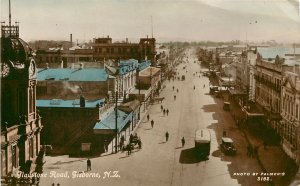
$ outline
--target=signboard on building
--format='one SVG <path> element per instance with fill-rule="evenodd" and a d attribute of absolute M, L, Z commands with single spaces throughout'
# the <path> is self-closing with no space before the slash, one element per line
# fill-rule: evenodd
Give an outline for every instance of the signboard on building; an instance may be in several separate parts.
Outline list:
<path fill-rule="evenodd" d="M 81 151 L 88 152 L 90 151 L 91 143 L 81 143 Z"/>

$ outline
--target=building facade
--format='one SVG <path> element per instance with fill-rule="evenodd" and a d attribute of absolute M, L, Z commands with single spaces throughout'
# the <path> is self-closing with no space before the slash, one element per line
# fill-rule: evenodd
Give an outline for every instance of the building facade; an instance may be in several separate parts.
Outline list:
<path fill-rule="evenodd" d="M 259 53 L 256 61 L 255 78 L 256 82 L 255 97 L 256 102 L 263 108 L 267 117 L 270 121 L 271 127 L 279 133 L 280 129 L 280 122 L 281 116 L 280 118 L 281 108 L 281 87 L 283 79 L 283 72 L 290 70 L 291 67 L 284 65 L 284 59 L 277 56 L 274 61 L 269 61 L 262 58 Z"/>
<path fill-rule="evenodd" d="M 41 119 L 36 108 L 36 89 L 37 83 L 36 76 L 37 72 L 35 60 L 34 60 L 32 51 L 26 42 L 19 38 L 19 26 L 1 25 L 1 102 L 1 175 L 6 176 L 10 175 L 19 170 L 28 173 L 35 171 L 35 161 L 40 153 L 40 133 L 42 129 Z"/>
<path fill-rule="evenodd" d="M 88 100 L 81 96 L 80 99 L 71 100 L 55 99 L 43 99 L 37 100 L 37 105 L 43 118 L 44 128 L 41 134 L 41 139 L 42 143 L 53 146 L 51 150 L 47 150 L 47 154 L 65 154 L 78 155 L 86 153 L 90 154 L 103 152 L 103 136 L 98 136 L 93 134 L 93 125 L 100 120 L 102 115 L 110 109 L 112 105 L 106 103 L 104 99 Z"/>
<path fill-rule="evenodd" d="M 129 43 L 126 38 L 126 42 L 112 42 L 112 38 L 108 37 L 106 38 L 95 38 L 92 47 L 74 46 L 66 50 L 62 48 L 45 49 L 41 49 L 37 50 L 36 55 L 37 63 L 39 68 L 45 66 L 46 62 L 51 67 L 63 66 L 65 68 L 69 67 L 71 63 L 86 62 L 97 62 L 101 61 L 103 62 L 110 59 L 113 60 L 122 60 L 135 59 L 139 61 L 145 60 L 151 60 L 153 66 L 156 64 L 156 47 L 155 49 L 156 42 L 155 38 L 141 38 L 139 43 Z"/>
<path fill-rule="evenodd" d="M 281 113 L 282 119 L 280 127 L 280 134 L 282 138 L 282 145 L 285 152 L 292 158 L 296 160 L 300 146 L 298 139 L 300 134 L 299 134 L 300 100 L 300 76 L 299 78 L 300 71 L 298 65 L 294 67 L 294 72 L 286 72 L 284 75 L 282 89 L 282 102 L 281 100 L 282 109 Z"/>

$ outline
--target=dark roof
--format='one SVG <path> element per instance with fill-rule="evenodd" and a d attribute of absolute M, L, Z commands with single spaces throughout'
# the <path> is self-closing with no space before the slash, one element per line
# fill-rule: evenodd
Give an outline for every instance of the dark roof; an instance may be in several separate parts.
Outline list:
<path fill-rule="evenodd" d="M 123 104 L 118 107 L 119 109 L 127 113 L 129 113 L 136 110 L 140 105 L 140 102 L 138 100 L 134 100 Z"/>

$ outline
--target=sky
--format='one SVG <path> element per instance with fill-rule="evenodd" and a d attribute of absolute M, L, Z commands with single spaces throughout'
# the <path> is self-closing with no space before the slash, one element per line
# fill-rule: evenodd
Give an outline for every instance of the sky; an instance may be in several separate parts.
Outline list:
<path fill-rule="evenodd" d="M 12 22 L 20 21 L 20 37 L 26 41 L 39 40 L 69 40 L 70 34 L 73 33 L 73 41 L 79 40 L 79 42 L 88 41 L 98 37 L 105 37 L 109 35 L 114 41 L 121 41 L 128 37 L 130 42 L 135 42 L 142 37 L 152 37 L 152 32 L 157 42 L 176 41 L 207 41 L 205 40 L 218 41 L 245 40 L 258 42 L 272 40 L 279 42 L 300 42 L 300 11 L 299 0 L 38 0 L 11 0 L 12 12 Z M 1 0 L 1 21 L 8 23 L 8 0 Z"/>

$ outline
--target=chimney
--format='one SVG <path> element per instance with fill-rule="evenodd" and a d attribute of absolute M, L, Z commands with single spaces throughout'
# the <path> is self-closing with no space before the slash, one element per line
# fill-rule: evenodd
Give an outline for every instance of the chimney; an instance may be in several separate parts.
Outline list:
<path fill-rule="evenodd" d="M 70 42 L 71 48 L 73 46 L 72 35 L 71 33 L 70 35 Z"/>
<path fill-rule="evenodd" d="M 126 43 L 128 43 L 128 38 L 126 38 Z"/>
<path fill-rule="evenodd" d="M 80 99 L 80 107 L 85 107 L 85 99 L 81 94 Z"/>
<path fill-rule="evenodd" d="M 109 38 L 109 35 L 107 35 L 107 38 Z"/>

